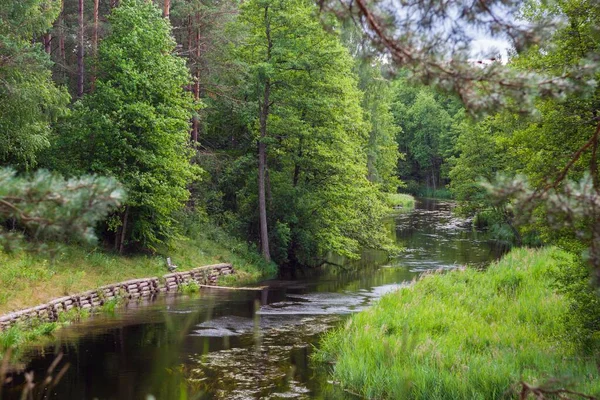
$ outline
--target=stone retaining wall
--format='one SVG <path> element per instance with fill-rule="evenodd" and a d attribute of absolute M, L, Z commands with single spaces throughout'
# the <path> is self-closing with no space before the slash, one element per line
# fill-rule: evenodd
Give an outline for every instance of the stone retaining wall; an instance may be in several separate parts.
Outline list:
<path fill-rule="evenodd" d="M 56 299 L 46 304 L 18 311 L 0 316 L 0 331 L 18 322 L 26 322 L 34 320 L 41 321 L 56 321 L 60 313 L 74 308 L 94 310 L 108 301 L 116 299 L 131 299 L 146 298 L 164 292 L 177 292 L 180 286 L 192 281 L 205 285 L 215 284 L 219 276 L 233 274 L 234 270 L 231 264 L 215 264 L 201 267 L 186 271 L 167 274 L 161 278 L 155 277 L 136 279 L 103 286 L 97 289 L 77 294 Z"/>

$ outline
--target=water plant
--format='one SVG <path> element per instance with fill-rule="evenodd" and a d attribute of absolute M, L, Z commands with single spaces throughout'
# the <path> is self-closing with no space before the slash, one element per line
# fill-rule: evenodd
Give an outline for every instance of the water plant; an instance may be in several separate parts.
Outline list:
<path fill-rule="evenodd" d="M 198 293 L 200 289 L 200 285 L 195 281 L 191 280 L 184 283 L 179 286 L 179 291 L 185 294 L 189 294 Z"/>

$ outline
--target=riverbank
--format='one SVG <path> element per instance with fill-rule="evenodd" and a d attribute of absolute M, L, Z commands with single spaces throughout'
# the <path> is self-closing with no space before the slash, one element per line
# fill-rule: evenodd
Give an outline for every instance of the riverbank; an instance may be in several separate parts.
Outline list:
<path fill-rule="evenodd" d="M 316 359 L 333 363 L 333 378 L 346 388 L 368 398 L 411 399 L 487 399 L 517 397 L 521 381 L 537 387 L 548 384 L 547 389 L 566 387 L 584 393 L 600 394 L 600 375 L 594 360 L 583 357 L 567 339 L 569 327 L 564 323 L 570 308 L 570 302 L 557 291 L 554 274 L 560 259 L 569 255 L 553 248 L 538 250 L 516 249 L 483 272 L 470 269 L 442 274 L 427 275 L 412 286 L 384 296 L 375 306 L 354 316 L 342 327 L 326 335 Z"/>
<path fill-rule="evenodd" d="M 0 251 L 0 315 L 45 303 L 53 299 L 95 289 L 101 286 L 132 279 L 165 275 L 168 271 L 166 261 L 167 256 L 172 259 L 172 263 L 178 266 L 177 273 L 204 265 L 220 263 L 232 263 L 235 268 L 235 275 L 224 276 L 219 284 L 231 286 L 244 285 L 273 275 L 276 271 L 274 265 L 265 263 L 260 255 L 245 243 L 229 236 L 218 228 L 207 225 L 202 231 L 194 234 L 192 238 L 181 238 L 174 242 L 172 248 L 163 255 L 147 255 L 121 256 L 103 251 L 97 248 L 85 248 L 78 246 L 64 246 L 52 260 L 46 256 L 25 253 L 7 254 Z M 0 332 L 0 351 L 19 346 L 48 334 L 63 325 L 86 316 L 86 312 L 74 311 L 63 313 L 57 322 L 34 324 L 26 328 L 17 326 L 5 332 Z M 109 304 L 108 308 L 114 308 L 114 304 Z"/>

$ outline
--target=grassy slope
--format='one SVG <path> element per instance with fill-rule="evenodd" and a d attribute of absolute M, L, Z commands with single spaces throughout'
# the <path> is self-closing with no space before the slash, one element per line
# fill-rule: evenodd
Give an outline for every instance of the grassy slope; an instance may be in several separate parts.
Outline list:
<path fill-rule="evenodd" d="M 55 298 L 88 290 L 107 284 L 130 279 L 153 276 L 161 276 L 168 273 L 164 256 L 137 256 L 127 257 L 111 254 L 95 249 L 88 249 L 68 245 L 55 260 L 51 261 L 41 256 L 24 254 L 8 255 L 0 252 L 0 315 L 11 311 L 41 304 Z M 181 271 L 204 265 L 222 262 L 232 262 L 237 272 L 236 277 L 228 279 L 227 284 L 231 285 L 248 283 L 274 273 L 274 266 L 265 264 L 257 253 L 248 248 L 245 243 L 229 237 L 215 228 L 207 227 L 205 231 L 196 235 L 196 239 L 179 239 L 168 254 Z"/>
<path fill-rule="evenodd" d="M 594 361 L 581 359 L 572 346 L 565 339 L 564 315 L 570 311 L 568 301 L 554 290 L 553 272 L 557 265 L 556 257 L 567 257 L 557 249 L 532 250 L 520 249 L 513 251 L 485 272 L 470 270 L 427 276 L 411 287 L 385 296 L 375 306 L 352 317 L 345 326 L 325 336 L 318 358 L 335 362 L 334 378 L 350 389 L 359 392 L 369 398 L 413 399 L 487 399 L 517 397 L 509 390 L 521 380 L 539 385 L 551 378 L 566 378 L 561 384 L 569 382 L 579 391 L 600 394 L 600 376 Z"/>

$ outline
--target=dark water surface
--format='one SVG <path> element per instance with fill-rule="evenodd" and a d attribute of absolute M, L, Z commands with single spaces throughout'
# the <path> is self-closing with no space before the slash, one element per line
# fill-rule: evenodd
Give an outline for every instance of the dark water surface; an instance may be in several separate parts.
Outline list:
<path fill-rule="evenodd" d="M 468 263 L 485 263 L 502 253 L 483 233 L 471 230 L 469 222 L 451 216 L 451 203 L 422 199 L 413 212 L 402 214 L 388 221 L 390 232 L 407 251 L 389 261 L 382 252 L 368 251 L 358 263 L 361 268 L 354 272 L 329 270 L 316 276 L 274 280 L 263 283 L 269 287 L 261 292 L 208 290 L 194 296 L 176 295 L 142 303 L 132 302 L 112 316 L 101 315 L 59 331 L 55 342 L 48 347 L 31 349 L 25 370 L 34 371 L 36 383 L 42 381 L 49 366 L 59 353 L 64 353 L 60 365 L 71 364 L 56 387 L 44 393 L 44 398 L 75 399 L 354 399 L 330 382 L 324 368 L 310 362 L 310 356 L 322 333 L 340 323 L 346 315 L 361 310 L 385 293 L 408 284 L 419 273 L 430 269 L 449 268 Z M 20 398 L 22 377 L 15 374 L 13 383 L 4 387 L 3 398 Z"/>

